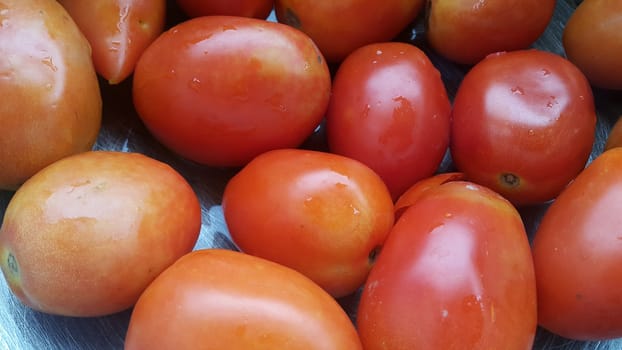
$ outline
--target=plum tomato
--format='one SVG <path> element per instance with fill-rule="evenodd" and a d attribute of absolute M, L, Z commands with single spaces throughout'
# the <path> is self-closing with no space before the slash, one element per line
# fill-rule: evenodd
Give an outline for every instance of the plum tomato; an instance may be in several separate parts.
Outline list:
<path fill-rule="evenodd" d="M 261 19 L 266 19 L 272 11 L 274 4 L 274 0 L 212 0 L 208 1 L 202 0 L 176 0 L 176 2 L 185 14 L 191 17 L 195 17 L 211 15 L 224 15 L 250 17 Z"/>
<path fill-rule="evenodd" d="M 536 286 L 529 242 L 520 215 L 511 203 L 493 191 L 477 184 L 464 181 L 450 181 L 427 190 L 399 217 L 390 233 L 363 288 L 357 314 L 357 327 L 365 350 L 383 349 L 400 350 L 423 349 L 531 349 L 537 326 Z"/>
<path fill-rule="evenodd" d="M 106 315 L 124 310 L 132 306 L 146 287 L 157 275 L 181 256 L 192 250 L 197 240 L 201 224 L 201 212 L 199 202 L 193 190 L 181 175 L 166 164 L 141 154 L 110 151 L 90 151 L 61 159 L 38 172 L 21 186 L 10 200 L 0 230 L 0 267 L 13 293 L 27 306 L 46 313 L 69 316 L 85 317 Z"/>
<path fill-rule="evenodd" d="M 166 0 L 102 0 L 94 1 L 72 0 L 58 0 L 70 14 L 88 40 L 93 50 L 92 55 L 96 71 L 111 84 L 116 84 L 126 79 L 133 71 L 136 63 L 142 53 L 150 43 L 158 37 L 164 29 Z"/>
<path fill-rule="evenodd" d="M 55 0 L 8 0 L 0 2 L 0 95 L 2 99 L 0 106 L 0 123 L 2 130 L 0 141 L 0 189 L 14 190 L 37 171 L 63 157 L 90 150 L 95 142 L 101 126 L 102 102 L 97 76 L 93 65 L 89 43 L 64 8 Z"/>
<path fill-rule="evenodd" d="M 619 63 L 622 56 L 622 1 L 598 0 L 584 0 L 574 11 L 565 25 L 562 38 L 563 45 L 567 58 L 578 66 L 594 86 L 610 89 L 622 90 L 622 64 Z"/>
<path fill-rule="evenodd" d="M 439 72 L 421 49 L 411 44 L 396 42 L 387 42 L 367 45 L 354 51 L 340 64 L 333 81 L 333 89 L 326 116 L 327 139 L 330 151 L 359 160 L 377 172 L 386 183 L 394 200 L 416 181 L 430 176 L 436 172 L 447 150 L 449 143 L 451 104 Z"/>
<path fill-rule="evenodd" d="M 125 340 L 125 349 L 221 349 L 236 350 L 259 349 L 335 350 L 358 350 L 362 349 L 356 330 L 347 315 L 337 302 L 321 288 L 299 272 L 276 263 L 236 251 L 220 249 L 202 249 L 190 253 L 182 257 L 154 280 L 141 296 L 132 312 Z"/>
<path fill-rule="evenodd" d="M 394 222 L 393 205 L 388 189 L 379 176 L 367 166 L 353 159 L 331 153 L 299 149 L 281 149 L 267 152 L 255 158 L 237 173 L 226 185 L 222 202 L 224 217 L 233 240 L 242 251 L 291 267 L 309 277 L 335 297 L 341 297 L 352 293 L 362 285 L 374 261 L 374 258 Z"/>
<path fill-rule="evenodd" d="M 389 41 L 395 37 L 413 21 L 421 11 L 425 0 L 390 0 L 380 1 L 368 0 L 346 1 L 283 0 L 275 0 L 275 11 L 277 20 L 299 29 L 306 33 L 313 39 L 329 62 L 338 63 L 357 48 L 372 43 Z"/>
<path fill-rule="evenodd" d="M 228 16 L 202 16 L 182 22 L 165 32 L 148 47 L 137 64 L 133 82 L 133 100 L 139 116 L 153 135 L 166 146 L 181 156 L 196 162 L 213 166 L 241 166 L 263 152 L 278 148 L 298 147 L 311 135 L 323 118 L 329 101 L 331 80 L 327 64 L 311 39 L 303 33 L 287 25 L 252 18 Z"/>
<path fill-rule="evenodd" d="M 457 172 L 444 172 L 418 181 L 406 190 L 394 203 L 396 219 L 399 219 L 404 210 L 413 204 L 427 191 L 448 182 L 462 180 L 466 180 L 463 173 Z"/>
<path fill-rule="evenodd" d="M 477 64 L 466 74 L 457 91 L 453 105 L 450 150 L 455 165 L 471 181 L 482 184 L 503 195 L 517 205 L 537 204 L 552 199 L 583 169 L 590 155 L 595 139 L 596 113 L 592 91 L 588 81 L 578 68 L 561 56 L 540 50 L 529 49 L 491 55 Z"/>
<path fill-rule="evenodd" d="M 426 37 L 431 47 L 442 56 L 452 61 L 463 64 L 475 64 L 489 54 L 501 51 L 509 51 L 527 48 L 541 36 L 553 16 L 556 0 L 436 0 L 428 2 Z"/>
<path fill-rule="evenodd" d="M 546 211 L 535 234 L 532 246 L 538 294 L 538 314 L 539 324 L 550 331 L 566 338 L 585 340 L 602 340 L 622 337 L 622 265 L 622 237 L 620 233 L 622 222 L 622 148 L 613 148 L 596 157 L 557 198 Z"/>

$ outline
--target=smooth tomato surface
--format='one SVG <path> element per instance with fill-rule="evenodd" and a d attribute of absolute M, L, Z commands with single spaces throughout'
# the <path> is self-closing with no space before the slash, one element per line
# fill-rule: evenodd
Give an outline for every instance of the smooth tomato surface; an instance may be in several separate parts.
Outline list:
<path fill-rule="evenodd" d="M 212 0 L 208 1 L 204 0 L 176 0 L 176 2 L 185 13 L 191 17 L 196 17 L 210 15 L 226 15 L 248 17 L 252 17 L 260 19 L 266 19 L 272 10 L 274 4 L 274 0 Z"/>
<path fill-rule="evenodd" d="M 297 147 L 309 136 L 321 121 L 327 108 L 330 91 L 330 74 L 322 55 L 309 37 L 294 28 L 281 24 L 250 18 L 227 16 L 203 16 L 180 23 L 164 33 L 145 51 L 137 65 L 133 82 L 134 104 L 139 115 L 153 135 L 165 145 L 182 156 L 199 163 L 217 166 L 241 166 L 260 153 L 276 148 Z"/>
<path fill-rule="evenodd" d="M 465 64 L 475 64 L 489 54 L 501 51 L 508 51 L 527 48 L 540 37 L 545 30 L 551 19 L 554 12 L 556 0 L 434 0 L 429 3 L 426 37 L 433 49 L 446 58 L 455 62 Z"/>
<path fill-rule="evenodd" d="M 584 168 L 590 154 L 595 138 L 596 114 L 591 87 L 583 74 L 572 63 L 555 54 L 537 50 L 522 50 L 491 55 L 473 67 L 465 77 L 456 94 L 452 115 L 451 155 L 458 169 L 465 173 L 467 179 L 484 185 L 498 192 L 518 205 L 539 203 L 552 199 Z"/>
<path fill-rule="evenodd" d="M 393 42 L 367 45 L 354 51 L 340 65 L 333 82 L 333 89 L 326 117 L 326 127 L 329 150 L 358 160 L 369 166 L 381 176 L 395 199 L 417 181 L 432 175 L 438 169 L 449 144 L 451 105 L 439 72 L 422 50 L 410 44 Z"/>
<path fill-rule="evenodd" d="M 254 159 L 229 181 L 225 189 L 222 203 L 224 216 L 232 238 L 241 250 L 291 267 L 303 273 L 336 297 L 351 294 L 362 285 L 374 261 L 375 254 L 384 241 L 393 223 L 393 205 L 389 192 L 379 176 L 369 168 L 358 161 L 335 154 L 297 149 L 286 149 L 267 152 Z"/>
<path fill-rule="evenodd" d="M 301 0 L 275 0 L 275 6 L 276 16 L 279 22 L 285 23 L 301 30 L 309 35 L 316 43 L 328 61 L 333 62 L 339 62 L 357 48 L 372 43 L 388 41 L 394 38 L 414 20 L 424 6 L 424 0 L 395 0 L 375 1 L 371 0 L 325 1 Z"/>
<path fill-rule="evenodd" d="M 235 251 L 216 249 L 193 251 L 181 258 L 157 278 L 141 296 L 132 313 L 125 342 L 125 349 L 218 349 L 245 350 L 249 349 L 350 350 L 362 349 L 355 329 L 349 318 L 333 298 L 317 285 L 296 271 L 272 262 Z"/>
<path fill-rule="evenodd" d="M 357 313 L 357 326 L 364 348 L 368 350 L 381 349 L 401 350 L 422 349 L 531 349 L 536 329 L 536 289 L 532 258 L 526 233 L 519 214 L 509 202 L 490 190 L 476 184 L 462 181 L 451 181 L 429 189 L 403 213 L 394 226 L 365 284 Z"/>
<path fill-rule="evenodd" d="M 396 219 L 398 219 L 404 211 L 418 200 L 427 191 L 448 182 L 455 181 L 465 180 L 463 173 L 455 172 L 447 172 L 443 173 L 440 173 L 418 181 L 406 190 L 394 203 Z"/>
<path fill-rule="evenodd" d="M 533 240 L 533 252 L 538 290 L 538 315 L 540 325 L 552 332 L 568 338 L 589 340 L 618 338 L 622 336 L 622 266 L 622 248 L 620 230 L 622 223 L 622 148 L 614 148 L 600 155 L 562 192 L 545 213 Z"/>

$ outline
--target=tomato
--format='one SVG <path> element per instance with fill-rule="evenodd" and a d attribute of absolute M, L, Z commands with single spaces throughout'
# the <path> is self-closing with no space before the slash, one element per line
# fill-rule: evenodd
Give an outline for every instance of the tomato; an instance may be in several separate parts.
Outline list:
<path fill-rule="evenodd" d="M 426 32 L 426 38 L 431 47 L 439 54 L 452 61 L 463 64 L 475 64 L 489 54 L 501 51 L 509 51 L 527 48 L 539 38 L 545 30 L 553 16 L 556 0 L 468 0 L 464 1 L 446 0 L 429 1 Z"/>
<path fill-rule="evenodd" d="M 606 141 L 604 148 L 606 150 L 616 147 L 622 146 L 622 116 L 619 116 L 617 120 L 614 124 L 612 128 L 607 136 Z"/>
<path fill-rule="evenodd" d="M 386 183 L 393 197 L 396 198 L 417 181 L 435 173 L 444 157 L 449 143 L 451 105 L 439 72 L 420 48 L 406 43 L 386 42 L 361 47 L 348 56 L 338 68 L 333 83 L 333 90 L 326 116 L 327 139 L 330 151 L 359 160 L 377 172 Z"/>
<path fill-rule="evenodd" d="M 622 2 L 605 0 L 584 0 L 575 10 L 568 20 L 564 28 L 562 41 L 567 57 L 581 69 L 593 85 L 603 88 L 621 90 L 622 86 L 622 66 L 619 59 L 622 55 Z"/>
<path fill-rule="evenodd" d="M 111 84 L 116 84 L 124 80 L 133 72 L 136 62 L 145 49 L 163 31 L 165 18 L 166 0 L 99 0 L 94 2 L 79 0 L 58 0 L 70 14 L 89 41 L 93 51 L 92 56 L 96 71 Z"/>
<path fill-rule="evenodd" d="M 553 199 L 584 167 L 592 149 L 595 138 L 596 112 L 591 87 L 583 74 L 571 63 L 562 57 L 548 52 L 537 50 L 522 50 L 491 55 L 476 65 L 466 74 L 456 94 L 452 114 L 452 137 L 450 143 L 451 154 L 456 166 L 470 180 L 484 185 L 500 193 L 517 205 L 535 204 Z"/>
<path fill-rule="evenodd" d="M 521 218 L 516 210 L 508 201 L 489 189 L 469 182 L 451 181 L 429 189 L 402 214 L 391 231 L 363 289 L 357 315 L 357 327 L 365 350 L 382 349 L 531 349 L 536 332 L 536 286 L 529 244 Z"/>
<path fill-rule="evenodd" d="M 86 317 L 111 314 L 131 307 L 148 284 L 163 270 L 195 246 L 201 225 L 201 211 L 197 197 L 185 179 L 168 165 L 140 154 L 109 151 L 90 151 L 62 159 L 41 170 L 22 185 L 9 202 L 0 231 L 0 267 L 13 293 L 26 305 L 36 310 L 52 314 Z"/>
<path fill-rule="evenodd" d="M 299 29 L 308 34 L 316 43 L 329 62 L 339 62 L 355 49 L 368 44 L 392 40 L 413 21 L 421 11 L 424 4 L 424 0 L 397 0 L 375 1 L 371 0 L 339 1 L 284 0 L 275 0 L 275 11 L 277 20 Z"/>
<path fill-rule="evenodd" d="M 258 349 L 300 349 L 353 350 L 362 349 L 354 326 L 336 301 L 317 285 L 296 271 L 270 261 L 234 251 L 219 249 L 204 249 L 187 254 L 166 270 L 148 287 L 138 301 L 131 315 L 125 342 L 125 350 L 166 348 L 199 349 L 228 349 L 235 350 Z"/>
<path fill-rule="evenodd" d="M 272 10 L 274 4 L 274 0 L 212 0 L 208 1 L 202 0 L 176 0 L 176 2 L 185 13 L 191 17 L 196 17 L 210 15 L 226 15 L 248 17 L 252 17 L 260 19 L 266 19 Z"/>
<path fill-rule="evenodd" d="M 309 136 L 322 120 L 327 107 L 330 93 L 331 77 L 326 63 L 311 39 L 303 33 L 286 25 L 257 19 L 227 16 L 204 16 L 182 22 L 164 33 L 144 52 L 136 67 L 133 83 L 134 104 L 140 117 L 152 134 L 166 146 L 183 157 L 199 163 L 215 166 L 241 166 L 259 154 L 272 149 L 298 147 Z"/>
<path fill-rule="evenodd" d="M 393 224 L 393 204 L 387 188 L 379 176 L 368 167 L 356 160 L 330 153 L 298 149 L 281 149 L 267 152 L 257 157 L 249 163 L 226 184 L 222 202 L 224 217 L 233 240 L 242 251 L 291 267 L 309 277 L 335 297 L 351 294 L 362 285 L 373 263 L 375 255 Z"/>
<path fill-rule="evenodd" d="M 455 172 L 447 172 L 441 173 L 435 175 L 418 181 L 406 190 L 396 201 L 394 206 L 395 210 L 396 218 L 399 218 L 405 209 L 416 202 L 427 191 L 448 182 L 462 180 L 466 180 L 463 173 Z"/>
<path fill-rule="evenodd" d="M 63 157 L 89 150 L 94 144 L 101 126 L 102 102 L 98 82 L 91 58 L 89 44 L 65 10 L 54 0 L 7 0 L 0 3 L 0 57 L 0 94 L 2 98 L 0 109 L 0 123 L 2 130 L 0 141 L 0 189 L 14 190 L 40 169 Z"/>
<path fill-rule="evenodd" d="M 622 220 L 619 214 L 622 209 L 622 149 L 614 148 L 601 154 L 562 192 L 545 213 L 534 237 L 533 252 L 538 290 L 538 316 L 540 325 L 552 332 L 568 338 L 587 340 L 617 338 L 622 337 L 622 273 L 619 267 L 622 263 L 622 251 L 620 231 Z"/>

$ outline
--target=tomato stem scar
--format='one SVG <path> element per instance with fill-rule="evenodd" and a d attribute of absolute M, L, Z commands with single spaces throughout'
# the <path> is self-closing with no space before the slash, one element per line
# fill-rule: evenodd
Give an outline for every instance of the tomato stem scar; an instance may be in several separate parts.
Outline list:
<path fill-rule="evenodd" d="M 504 173 L 500 175 L 500 180 L 502 184 L 506 187 L 512 188 L 517 187 L 520 185 L 520 179 L 517 175 L 510 173 Z"/>

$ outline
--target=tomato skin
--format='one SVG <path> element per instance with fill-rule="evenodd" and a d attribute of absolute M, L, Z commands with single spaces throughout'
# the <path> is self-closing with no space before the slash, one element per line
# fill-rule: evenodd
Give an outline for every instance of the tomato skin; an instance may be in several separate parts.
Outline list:
<path fill-rule="evenodd" d="M 331 98 L 326 116 L 327 141 L 330 151 L 356 159 L 368 165 L 382 177 L 395 199 L 414 183 L 435 173 L 443 159 L 449 143 L 451 105 L 439 72 L 420 48 L 405 43 L 387 42 L 364 46 L 356 50 L 341 63 L 334 78 Z"/>
<path fill-rule="evenodd" d="M 283 0 L 275 0 L 275 9 L 277 20 L 297 28 L 308 34 L 316 43 L 328 61 L 335 63 L 339 62 L 355 49 L 368 44 L 379 42 L 389 41 L 399 34 L 411 22 L 417 17 L 424 4 L 424 0 L 397 0 L 375 1 L 369 0 L 341 1 Z"/>
<path fill-rule="evenodd" d="M 584 75 L 570 62 L 558 55 L 538 50 L 521 50 L 492 55 L 474 66 L 465 77 L 458 89 L 453 106 L 450 148 L 452 157 L 457 167 L 471 181 L 482 184 L 500 193 L 517 205 L 535 204 L 552 199 L 583 169 L 591 152 L 595 137 L 596 113 L 591 88 Z"/>
<path fill-rule="evenodd" d="M 463 173 L 457 172 L 448 172 L 444 173 L 440 173 L 430 177 L 420 180 L 407 189 L 394 203 L 396 218 L 397 220 L 405 210 L 413 204 L 429 190 L 448 182 L 466 180 Z"/>
<path fill-rule="evenodd" d="M 552 0 L 464 0 L 460 1 L 450 0 L 436 0 L 430 2 L 427 25 L 426 38 L 432 48 L 441 55 L 448 59 L 461 64 L 475 64 L 486 56 L 495 52 L 525 49 L 538 39 L 545 30 L 553 15 L 556 1 Z"/>
<path fill-rule="evenodd" d="M 212 0 L 208 1 L 202 0 L 176 0 L 176 2 L 185 13 L 191 17 L 196 17 L 210 15 L 223 15 L 249 17 L 261 19 L 266 19 L 272 10 L 274 5 L 274 0 Z"/>
<path fill-rule="evenodd" d="M 528 239 L 519 214 L 509 202 L 497 194 L 479 185 L 462 181 L 452 181 L 430 189 L 402 214 L 389 235 L 363 289 L 357 315 L 357 326 L 364 348 L 369 350 L 378 349 L 531 349 L 536 329 L 536 286 Z"/>
<path fill-rule="evenodd" d="M 568 338 L 586 340 L 622 338 L 622 273 L 619 267 L 622 263 L 622 247 L 620 243 L 620 230 L 622 219 L 619 214 L 622 208 L 622 149 L 614 148 L 599 155 L 558 197 L 547 210 L 535 234 L 532 248 L 538 288 L 538 312 L 540 325 L 555 333 Z"/>
<path fill-rule="evenodd" d="M 127 333 L 125 345 L 125 350 L 166 348 L 199 349 L 224 349 L 239 350 L 248 349 L 353 350 L 362 349 L 355 328 L 345 313 L 332 297 L 314 283 L 296 271 L 275 263 L 239 252 L 219 249 L 205 249 L 192 252 L 181 258 L 154 281 L 141 296 L 132 313 Z"/>
<path fill-rule="evenodd" d="M 568 59 L 580 68 L 594 86 L 604 88 L 622 90 L 622 66 L 619 59 L 622 55 L 622 2 L 618 1 L 598 0 L 584 0 L 577 7 L 568 20 L 564 28 L 562 39 L 563 46 Z"/>
<path fill-rule="evenodd" d="M 242 251 L 280 263 L 298 270 L 313 280 L 335 297 L 341 297 L 352 293 L 362 285 L 373 263 L 373 256 L 386 237 L 393 223 L 393 203 L 385 185 L 375 172 L 356 160 L 330 153 L 297 149 L 281 149 L 267 152 L 255 158 L 228 182 L 224 192 L 222 204 L 225 219 L 233 240 Z"/>
<path fill-rule="evenodd" d="M 326 63 L 310 38 L 300 31 L 285 25 L 252 18 L 225 16 L 204 16 L 185 21 L 165 32 L 142 55 L 136 67 L 133 86 L 134 104 L 139 115 L 151 133 L 167 147 L 184 157 L 199 163 L 215 166 L 241 166 L 262 152 L 277 148 L 298 147 L 313 131 L 324 117 L 330 94 L 330 75 Z"/>

